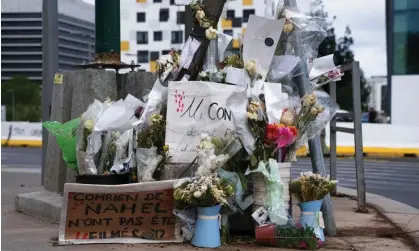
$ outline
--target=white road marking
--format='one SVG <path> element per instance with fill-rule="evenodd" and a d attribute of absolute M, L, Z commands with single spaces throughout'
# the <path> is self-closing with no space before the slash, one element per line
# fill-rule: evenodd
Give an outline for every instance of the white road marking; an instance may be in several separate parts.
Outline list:
<path fill-rule="evenodd" d="M 2 166 L 1 170 L 2 172 L 15 173 L 29 173 L 36 174 L 41 173 L 41 169 L 40 168 L 36 168 L 20 167 L 6 167 Z"/>

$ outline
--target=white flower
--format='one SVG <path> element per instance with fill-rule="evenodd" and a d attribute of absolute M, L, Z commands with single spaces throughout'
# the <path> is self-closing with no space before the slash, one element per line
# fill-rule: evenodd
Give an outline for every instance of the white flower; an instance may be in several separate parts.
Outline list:
<path fill-rule="evenodd" d="M 205 192 L 206 190 L 207 192 L 208 186 L 206 185 L 202 185 L 201 188 L 201 190 Z"/>
<path fill-rule="evenodd" d="M 200 136 L 201 140 L 205 140 L 209 135 L 210 134 L 205 133 L 201 133 Z"/>
<path fill-rule="evenodd" d="M 112 136 L 115 138 L 119 138 L 121 134 L 120 133 L 119 131 L 116 131 L 112 133 Z"/>
<path fill-rule="evenodd" d="M 199 10 L 197 11 L 195 16 L 198 21 L 199 21 L 205 17 L 205 12 L 203 10 Z"/>
<path fill-rule="evenodd" d="M 199 146 L 200 149 L 210 149 L 214 147 L 214 145 L 210 142 L 206 141 L 202 141 Z"/>
<path fill-rule="evenodd" d="M 252 112 L 248 112 L 247 115 L 250 120 L 257 120 L 258 116 L 257 117 L 257 113 Z"/>
<path fill-rule="evenodd" d="M 207 72 L 203 71 L 202 70 L 199 74 L 199 76 L 202 80 L 202 78 L 207 78 L 208 76 Z"/>
<path fill-rule="evenodd" d="M 316 116 L 319 112 L 318 112 L 317 108 L 314 107 L 310 109 L 312 110 L 310 111 L 312 115 Z"/>
<path fill-rule="evenodd" d="M 94 126 L 94 124 L 93 120 L 87 120 L 84 122 L 84 126 L 87 130 L 92 131 Z"/>
<path fill-rule="evenodd" d="M 211 26 L 212 27 L 210 27 L 205 30 L 205 34 L 207 39 L 210 40 L 216 39 L 218 35 L 218 31 Z"/>
<path fill-rule="evenodd" d="M 194 195 L 195 198 L 200 198 L 202 195 L 203 194 L 199 191 L 195 191 L 193 195 Z"/>
<path fill-rule="evenodd" d="M 251 60 L 245 64 L 245 68 L 250 76 L 254 76 L 256 73 L 256 62 L 253 60 Z"/>

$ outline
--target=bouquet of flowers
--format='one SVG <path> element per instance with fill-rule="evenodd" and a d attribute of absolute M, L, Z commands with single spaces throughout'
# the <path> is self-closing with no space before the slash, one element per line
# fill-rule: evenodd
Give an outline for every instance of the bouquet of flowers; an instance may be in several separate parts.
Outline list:
<path fill-rule="evenodd" d="M 221 179 L 215 175 L 196 177 L 189 181 L 185 182 L 175 189 L 174 193 L 174 197 L 179 207 L 184 207 L 188 205 L 192 205 L 200 207 L 209 207 L 217 205 L 225 205 L 228 203 L 228 199 L 234 196 L 234 191 L 232 186 L 225 179 Z"/>
<path fill-rule="evenodd" d="M 292 180 L 289 188 L 291 193 L 295 195 L 296 199 L 300 202 L 308 202 L 312 201 L 321 200 L 335 188 L 338 181 L 334 180 L 330 180 L 330 177 L 323 177 L 319 174 L 315 174 L 311 172 L 301 172 L 298 179 Z"/>
<path fill-rule="evenodd" d="M 251 161 L 252 167 L 256 167 L 260 161 L 266 161 L 270 158 L 274 158 L 279 149 L 285 155 L 287 147 L 294 143 L 297 138 L 299 131 L 296 127 L 289 124 L 284 124 L 268 123 L 266 120 L 266 115 L 263 109 L 262 110 L 263 104 L 261 101 L 251 101 L 249 105 L 247 114 L 249 127 L 255 139 L 255 146 L 256 148 L 251 157 Z"/>
<path fill-rule="evenodd" d="M 159 178 L 166 162 L 170 157 L 168 154 L 168 147 L 165 143 L 166 121 L 165 117 L 167 112 L 164 108 L 160 113 L 156 113 L 150 116 L 148 125 L 144 128 L 140 129 L 137 136 L 137 144 L 138 148 L 136 149 L 137 169 L 137 173 L 138 181 L 143 182 L 152 181 Z"/>

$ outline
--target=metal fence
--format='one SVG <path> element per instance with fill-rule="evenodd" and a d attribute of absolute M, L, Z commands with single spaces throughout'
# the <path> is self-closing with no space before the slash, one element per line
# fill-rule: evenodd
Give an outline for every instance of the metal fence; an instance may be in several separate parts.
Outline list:
<path fill-rule="evenodd" d="M 354 134 L 355 148 L 355 155 L 357 190 L 358 212 L 367 212 L 366 203 L 366 192 L 364 170 L 363 148 L 362 135 L 362 121 L 361 98 L 361 78 L 359 65 L 359 61 L 355 61 L 350 64 L 341 68 L 345 72 L 352 71 L 353 99 L 353 112 L 349 113 L 337 113 L 335 117 L 330 122 L 330 175 L 331 179 L 336 180 L 337 178 L 337 170 L 336 166 L 337 162 L 337 132 Z M 353 128 L 336 127 L 337 118 L 345 118 L 351 118 L 354 124 Z M 330 92 L 331 102 L 336 103 L 336 82 L 330 82 Z M 336 194 L 336 191 L 332 192 Z"/>

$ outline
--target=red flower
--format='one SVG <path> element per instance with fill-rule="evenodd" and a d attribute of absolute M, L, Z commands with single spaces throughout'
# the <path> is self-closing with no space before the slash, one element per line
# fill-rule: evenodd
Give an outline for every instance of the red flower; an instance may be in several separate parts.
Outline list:
<path fill-rule="evenodd" d="M 299 135 L 298 134 L 298 129 L 297 131 L 296 127 L 293 126 L 289 126 L 289 128 L 294 135 L 295 136 Z"/>
<path fill-rule="evenodd" d="M 307 249 L 307 247 L 308 247 L 306 242 L 301 240 L 299 244 L 301 249 Z"/>
<path fill-rule="evenodd" d="M 279 127 L 281 127 L 277 124 L 268 124 L 266 127 L 265 136 L 267 140 L 272 141 L 276 141 L 278 139 L 279 135 Z"/>

